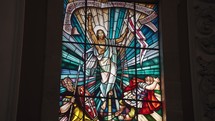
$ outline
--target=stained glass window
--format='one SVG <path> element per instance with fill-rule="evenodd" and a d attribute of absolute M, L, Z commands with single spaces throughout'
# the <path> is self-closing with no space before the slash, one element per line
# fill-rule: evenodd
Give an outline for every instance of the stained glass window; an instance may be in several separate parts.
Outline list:
<path fill-rule="evenodd" d="M 59 103 L 60 107 L 59 112 L 59 121 L 81 121 L 83 120 L 90 121 L 164 121 L 162 101 L 161 76 L 161 69 L 159 31 L 158 3 L 148 3 L 111 1 L 107 2 L 100 0 L 64 0 L 64 8 L 62 40 L 62 66 L 60 85 L 60 96 Z"/>

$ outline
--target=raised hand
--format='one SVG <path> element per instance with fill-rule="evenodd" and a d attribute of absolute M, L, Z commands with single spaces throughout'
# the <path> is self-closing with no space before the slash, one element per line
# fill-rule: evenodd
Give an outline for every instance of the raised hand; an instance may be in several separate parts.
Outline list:
<path fill-rule="evenodd" d="M 154 78 L 154 81 L 158 83 L 160 82 L 159 78 Z"/>
<path fill-rule="evenodd" d="M 73 92 L 74 90 L 74 89 L 72 81 L 70 78 L 67 77 L 63 79 L 62 82 L 63 86 L 68 90 L 66 91 Z"/>

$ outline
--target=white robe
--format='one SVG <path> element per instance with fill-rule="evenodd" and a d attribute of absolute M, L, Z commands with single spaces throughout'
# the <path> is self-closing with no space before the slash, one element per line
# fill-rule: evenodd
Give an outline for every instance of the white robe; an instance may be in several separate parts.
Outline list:
<path fill-rule="evenodd" d="M 93 74 L 95 69 L 97 68 L 97 66 L 100 68 L 102 80 L 101 81 L 100 89 L 101 91 L 101 95 L 102 97 L 106 97 L 109 91 L 112 90 L 115 83 L 116 78 L 117 74 L 117 64 L 116 66 L 117 58 L 117 54 L 116 47 L 112 46 L 106 46 L 104 54 L 99 55 L 97 49 L 93 48 L 92 48 L 86 52 L 89 53 L 89 56 L 86 62 L 86 75 L 89 76 Z M 107 45 L 115 45 L 115 40 L 110 40 L 106 39 L 105 42 L 106 40 Z M 93 51 L 93 55 L 92 53 Z M 98 66 L 97 64 L 98 62 Z"/>

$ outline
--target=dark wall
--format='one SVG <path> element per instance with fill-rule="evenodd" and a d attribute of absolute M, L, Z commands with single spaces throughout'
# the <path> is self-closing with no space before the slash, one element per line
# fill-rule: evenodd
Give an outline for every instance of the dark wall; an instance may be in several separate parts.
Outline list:
<path fill-rule="evenodd" d="M 163 48 L 163 55 L 164 77 L 165 94 L 166 100 L 166 108 L 167 120 L 172 121 L 194 121 L 193 114 L 192 99 L 192 95 L 190 75 L 189 54 L 189 41 L 188 37 L 187 14 L 187 0 L 175 0 L 174 2 L 169 0 L 162 0 L 160 10 L 161 8 L 161 36 Z"/>
<path fill-rule="evenodd" d="M 3 121 L 16 121 L 17 104 L 19 89 L 20 72 L 21 66 L 22 44 L 23 37 L 24 13 L 24 0 L 18 0 L 20 1 L 13 0 L 9 0 L 11 1 L 5 1 L 1 2 L 0 7 L 0 17 L 1 15 L 0 22 L 0 79 L 1 82 L 0 87 L 0 120 Z"/>
<path fill-rule="evenodd" d="M 6 12 L 1 9 L 0 14 L 1 16 L 5 16 L 3 18 L 1 17 L 0 27 L 1 25 L 4 29 L 5 30 L 1 29 L 0 38 L 0 53 L 1 57 L 0 60 L 1 66 L 0 64 L 1 74 L 1 83 L 3 83 L 0 88 L 1 96 L 1 97 L 5 97 L 1 100 L 0 105 L 1 109 L 0 109 L 2 113 L 0 114 L 0 118 L 4 120 L 6 120 L 5 114 L 6 115 L 5 109 L 7 109 L 7 105 L 4 104 L 7 104 L 9 96 L 8 95 L 9 88 L 10 82 L 9 83 L 11 74 L 10 76 L 10 74 L 12 61 L 13 45 L 12 44 L 14 39 L 13 37 L 15 25 L 14 24 L 15 6 L 10 6 L 11 10 L 12 11 Z M 1 5 L 0 8 L 2 8 L 7 9 L 6 4 L 3 5 Z M 10 14 L 14 16 L 9 16 Z M 9 3 L 11 2 L 6 2 Z M 5 5 L 5 7 L 3 6 Z"/>
<path fill-rule="evenodd" d="M 42 100 L 43 85 L 44 75 L 45 50 L 46 42 L 46 31 L 47 9 L 47 0 L 31 1 L 26 0 L 25 3 L 25 18 L 23 43 L 22 54 L 22 62 L 20 83 L 19 98 L 18 102 L 17 121 L 25 121 L 29 120 L 34 121 L 40 121 L 41 117 L 40 115 Z"/>
<path fill-rule="evenodd" d="M 19 100 L 18 104 L 17 121 L 52 121 L 58 119 L 58 96 L 59 92 L 58 87 L 58 81 L 60 77 L 61 44 L 62 16 L 63 5 L 63 1 L 53 0 L 41 0 L 37 1 L 25 1 L 25 14 L 24 35 L 23 44 L 22 63 L 20 85 Z M 43 118 L 48 115 L 52 118 Z M 44 111 L 42 110 L 47 109 Z"/>

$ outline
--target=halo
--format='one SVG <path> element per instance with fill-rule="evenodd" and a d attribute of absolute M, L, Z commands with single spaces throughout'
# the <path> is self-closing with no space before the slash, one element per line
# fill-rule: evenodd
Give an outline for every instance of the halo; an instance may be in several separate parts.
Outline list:
<path fill-rule="evenodd" d="M 106 34 L 104 35 L 107 36 L 107 31 L 104 26 L 95 26 L 94 30 L 95 34 L 99 29 L 104 30 L 102 31 Z"/>

